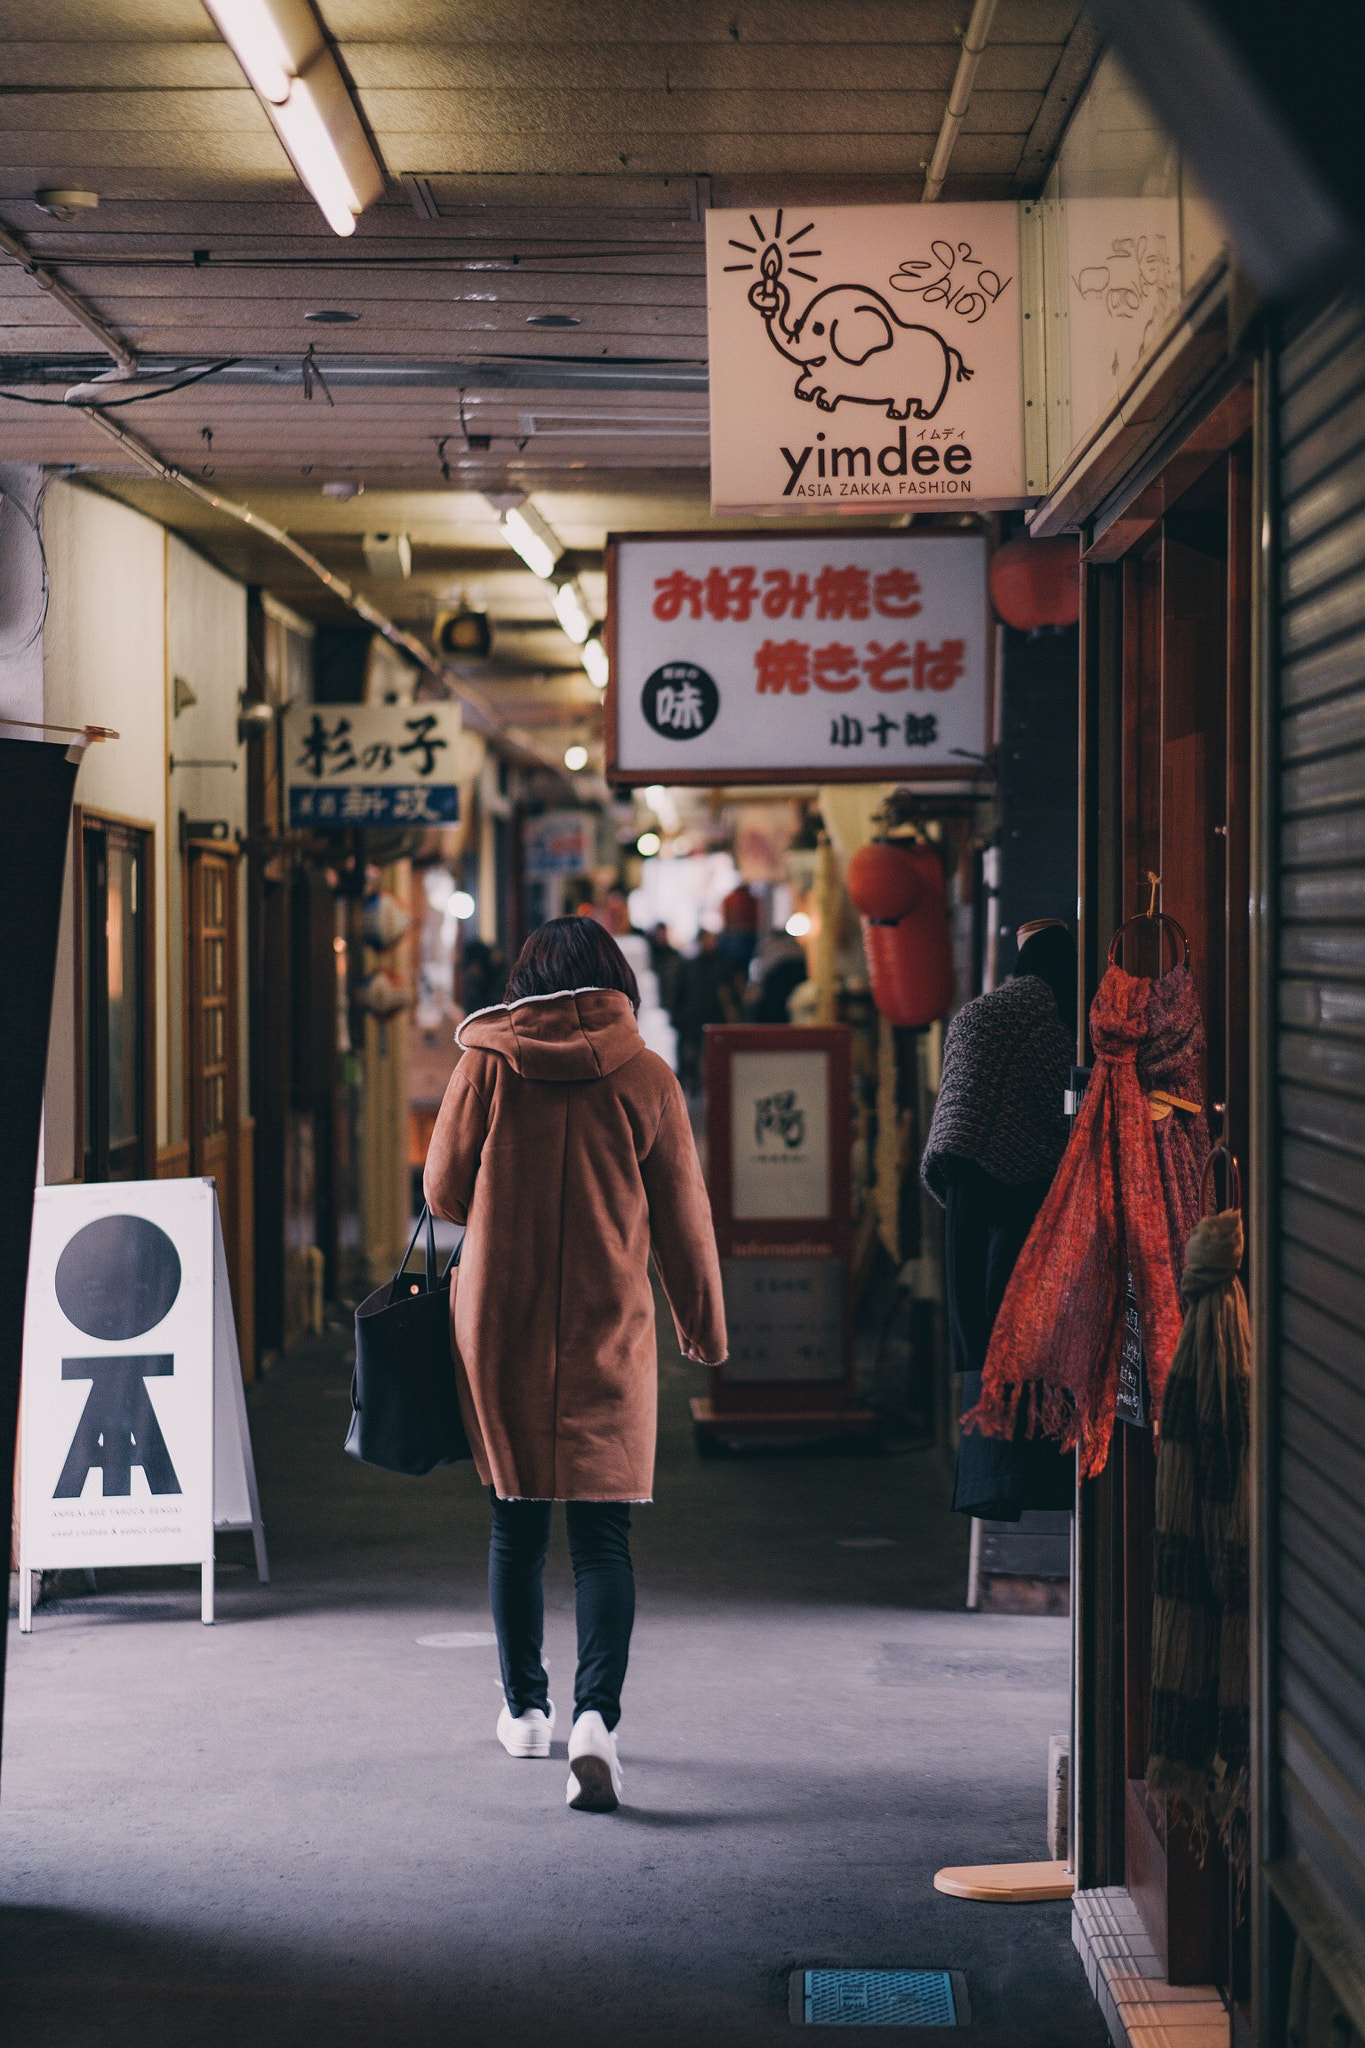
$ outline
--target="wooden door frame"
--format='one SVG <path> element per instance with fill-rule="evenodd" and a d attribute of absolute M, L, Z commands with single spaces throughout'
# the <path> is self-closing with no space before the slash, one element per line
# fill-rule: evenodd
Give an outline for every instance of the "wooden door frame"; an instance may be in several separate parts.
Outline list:
<path fill-rule="evenodd" d="M 143 947 L 142 990 L 145 1023 L 142 1070 L 144 1117 L 141 1179 L 155 1178 L 158 1148 L 157 1055 L 157 962 L 156 825 L 148 820 L 76 803 L 72 805 L 71 842 L 73 966 L 73 1063 L 74 1069 L 73 1180 L 85 1181 L 86 1003 L 85 945 L 88 909 L 85 886 L 84 836 L 86 825 L 112 826 L 141 834 L 145 839 L 144 877 L 146 902 L 146 942 Z"/>
<path fill-rule="evenodd" d="M 197 1147 L 194 1090 L 193 1030 L 195 970 L 191 941 L 194 915 L 193 870 L 195 855 L 214 854 L 230 862 L 231 878 L 229 933 L 226 964 L 227 1001 L 236 1055 L 229 1064 L 227 1113 L 226 1118 L 233 1148 L 234 1174 L 238 1173 L 241 1122 L 240 1041 L 242 1022 L 239 1010 L 240 986 L 238 953 L 240 942 L 240 847 L 233 841 L 186 838 L 181 850 L 181 896 L 183 921 L 183 1022 L 185 1051 L 183 1085 L 185 1129 L 190 1174 L 198 1172 L 195 1161 Z"/>

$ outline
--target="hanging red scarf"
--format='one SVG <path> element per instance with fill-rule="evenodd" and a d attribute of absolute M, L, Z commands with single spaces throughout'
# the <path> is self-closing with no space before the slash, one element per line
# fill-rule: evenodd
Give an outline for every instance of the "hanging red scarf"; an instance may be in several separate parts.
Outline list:
<path fill-rule="evenodd" d="M 1066 1448 L 1079 1446 L 1082 1476 L 1100 1471 L 1106 1462 L 1114 1420 L 1126 1302 L 1126 1274 L 1131 1271 L 1139 1307 L 1153 1411 L 1159 1415 L 1161 1393 L 1182 1326 L 1152 1115 L 1135 1067 L 1139 1045 L 1147 1034 L 1152 983 L 1110 966 L 1089 1012 L 1095 1063 L 1066 1152 L 1009 1282 L 990 1340 L 980 1403 L 963 1422 L 988 1434 L 1013 1437 L 1022 1415 L 1025 1432 L 1052 1436 Z"/>

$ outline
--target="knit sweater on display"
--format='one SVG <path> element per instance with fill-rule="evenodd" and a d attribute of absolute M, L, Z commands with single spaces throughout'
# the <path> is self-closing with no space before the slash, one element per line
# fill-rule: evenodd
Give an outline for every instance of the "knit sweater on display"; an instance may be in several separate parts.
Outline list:
<path fill-rule="evenodd" d="M 1061 1022 L 1052 988 L 1040 978 L 1025 974 L 966 1004 L 947 1029 L 940 1089 L 921 1166 L 922 1183 L 941 1205 L 947 1201 L 948 1184 L 943 1162 L 948 1155 L 972 1160 L 997 1180 L 1012 1186 L 1050 1177 L 1066 1148 L 1068 1130 L 1063 1103 L 1075 1049 Z"/>

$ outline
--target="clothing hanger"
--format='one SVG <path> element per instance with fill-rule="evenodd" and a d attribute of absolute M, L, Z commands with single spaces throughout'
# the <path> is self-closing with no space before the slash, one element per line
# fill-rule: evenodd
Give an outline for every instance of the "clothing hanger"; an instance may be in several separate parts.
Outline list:
<path fill-rule="evenodd" d="M 1216 1214 L 1217 1189 L 1216 1184 L 1216 1167 L 1221 1157 L 1226 1163 L 1229 1208 L 1240 1211 L 1242 1206 L 1242 1190 L 1240 1170 L 1236 1157 L 1230 1146 L 1221 1141 L 1211 1149 L 1202 1169 L 1200 1183 L 1200 1214 L 1205 1214 L 1210 1191 L 1214 1196 Z"/>
<path fill-rule="evenodd" d="M 1139 925 L 1156 923 L 1163 938 L 1169 930 L 1174 942 L 1178 940 L 1181 951 L 1172 964 L 1189 966 L 1190 948 L 1186 932 L 1176 919 L 1157 909 L 1156 905 L 1161 876 L 1148 870 L 1147 877 L 1150 887 L 1148 909 L 1125 920 L 1115 932 L 1108 953 L 1108 965 L 1115 965 L 1122 940 L 1129 931 Z"/>

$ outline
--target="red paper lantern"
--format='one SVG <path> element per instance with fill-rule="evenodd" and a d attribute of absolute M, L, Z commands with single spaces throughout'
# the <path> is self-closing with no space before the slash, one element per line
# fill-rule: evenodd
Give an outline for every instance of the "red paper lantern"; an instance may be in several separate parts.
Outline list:
<path fill-rule="evenodd" d="M 991 600 L 998 615 L 1006 624 L 1023 631 L 1033 631 L 1045 626 L 1066 627 L 1078 622 L 1080 601 L 1080 564 L 1078 539 L 1066 536 L 1044 540 L 1015 540 L 1000 548 L 991 559 L 989 578 Z"/>
<path fill-rule="evenodd" d="M 953 997 L 953 963 L 942 866 L 934 848 L 899 842 L 876 842 L 851 858 L 848 871 L 849 894 L 863 915 L 863 937 L 873 998 L 880 1013 L 896 1026 L 923 1026 L 946 1014 Z"/>
<path fill-rule="evenodd" d="M 857 849 L 848 862 L 846 883 L 851 900 L 865 918 L 894 924 L 916 908 L 923 886 L 915 847 L 893 841 L 879 840 Z"/>

